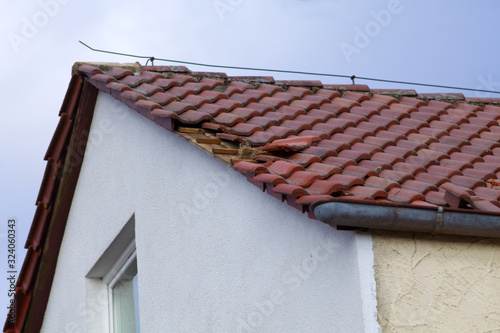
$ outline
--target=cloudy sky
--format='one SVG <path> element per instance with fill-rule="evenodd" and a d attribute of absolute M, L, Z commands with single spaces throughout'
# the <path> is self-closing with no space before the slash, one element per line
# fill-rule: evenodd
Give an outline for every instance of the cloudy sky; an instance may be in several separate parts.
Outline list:
<path fill-rule="evenodd" d="M 6 276 L 7 246 L 6 239 L 8 218 L 15 218 L 18 225 L 17 233 L 18 267 L 20 271 L 24 254 L 23 248 L 35 210 L 35 201 L 46 164 L 43 158 L 58 121 L 58 112 L 70 79 L 71 67 L 75 61 L 140 62 L 144 65 L 144 60 L 92 52 L 77 42 L 81 40 L 95 48 L 162 58 L 214 64 L 327 73 L 456 86 L 500 91 L 500 1 L 428 0 L 378 0 L 374 1 L 320 0 L 220 0 L 114 1 L 38 0 L 14 1 L 0 0 L 0 62 L 2 66 L 0 93 L 2 104 L 0 111 L 0 149 L 1 153 L 0 192 L 0 269 Z M 350 79 L 211 69 L 189 66 L 191 70 L 224 71 L 232 75 L 270 75 L 280 79 L 313 79 L 328 83 L 349 83 Z M 420 92 L 450 92 L 454 90 L 428 87 L 415 87 L 357 80 L 356 83 L 368 84 L 372 88 L 413 88 Z M 8 302 L 5 278 L 0 278 L 0 302 Z M 485 97 L 500 97 L 494 94 L 462 91 L 466 96 Z"/>

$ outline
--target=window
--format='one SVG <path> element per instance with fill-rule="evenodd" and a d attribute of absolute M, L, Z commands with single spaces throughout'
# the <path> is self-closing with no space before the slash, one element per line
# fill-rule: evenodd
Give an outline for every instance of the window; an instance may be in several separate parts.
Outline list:
<path fill-rule="evenodd" d="M 134 251 L 108 285 L 109 313 L 110 331 L 120 333 L 133 333 L 140 332 L 139 323 L 138 283 L 137 259 Z"/>
<path fill-rule="evenodd" d="M 123 253 L 103 279 L 108 288 L 108 309 L 109 331 L 113 333 L 135 333 L 140 332 L 139 321 L 139 312 L 138 277 L 137 260 L 135 248 L 135 242 L 132 242 Z"/>
<path fill-rule="evenodd" d="M 135 240 L 135 215 L 132 216 L 109 246 L 100 257 L 86 276 L 89 280 L 89 287 L 87 291 L 87 312 L 91 313 L 87 322 L 88 331 L 119 333 L 135 333 L 140 332 L 139 310 L 138 269 Z"/>

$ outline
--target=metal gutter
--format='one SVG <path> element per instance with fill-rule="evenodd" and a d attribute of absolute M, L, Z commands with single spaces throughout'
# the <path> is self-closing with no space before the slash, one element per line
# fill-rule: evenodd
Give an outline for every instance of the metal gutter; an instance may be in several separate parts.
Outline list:
<path fill-rule="evenodd" d="M 462 209 L 448 209 L 441 207 L 434 208 L 426 207 L 418 208 L 406 206 L 382 205 L 377 203 L 337 201 L 324 202 L 313 206 L 314 215 L 321 221 L 338 228 L 347 227 L 351 228 L 376 229 L 419 232 L 438 234 L 445 234 L 500 238 L 500 214 L 488 214 Z"/>

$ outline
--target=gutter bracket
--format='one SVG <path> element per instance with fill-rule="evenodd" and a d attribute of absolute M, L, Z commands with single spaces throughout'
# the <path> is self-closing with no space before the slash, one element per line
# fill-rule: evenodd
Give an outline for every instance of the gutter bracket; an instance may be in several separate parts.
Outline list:
<path fill-rule="evenodd" d="M 432 232 L 432 234 L 438 234 L 442 226 L 443 218 L 443 207 L 438 207 L 438 209 L 436 215 L 436 224 L 434 229 Z"/>

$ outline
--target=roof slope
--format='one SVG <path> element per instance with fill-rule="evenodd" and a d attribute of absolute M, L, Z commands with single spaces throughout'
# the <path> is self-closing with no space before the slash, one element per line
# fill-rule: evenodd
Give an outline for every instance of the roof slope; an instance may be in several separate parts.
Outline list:
<path fill-rule="evenodd" d="M 315 204 L 332 201 L 427 209 L 439 207 L 460 212 L 500 215 L 500 134 L 500 99 L 465 98 L 462 94 L 418 94 L 412 90 L 375 90 L 363 85 L 330 85 L 315 81 L 276 81 L 271 77 L 229 77 L 223 73 L 190 72 L 186 67 L 95 64 L 77 63 L 60 113 L 60 121 L 46 155 L 47 167 L 37 200 L 37 209 L 26 245 L 27 255 L 16 286 L 16 318 L 12 323 L 8 317 L 3 330 L 9 332 L 35 332 L 41 328 L 68 214 L 83 158 L 98 90 L 108 93 L 131 108 L 244 174 L 248 180 L 269 194 L 313 216 L 312 209 Z"/>
<path fill-rule="evenodd" d="M 418 94 L 412 90 L 371 90 L 365 85 L 326 85 L 318 81 L 276 81 L 271 77 L 228 77 L 222 73 L 207 73 L 191 72 L 185 67 L 101 67 L 83 64 L 74 66 L 77 73 L 84 75 L 99 89 L 108 93 L 137 111 L 170 130 L 184 132 L 186 126 L 197 128 L 222 142 L 242 144 L 247 147 L 248 156 L 236 155 L 225 161 L 233 163 L 235 169 L 246 172 L 249 180 L 270 193 L 302 209 L 317 201 L 337 198 L 423 206 L 436 206 L 471 209 L 496 213 L 500 212 L 500 187 L 497 179 L 500 175 L 500 99 L 465 98 L 462 94 Z"/>

